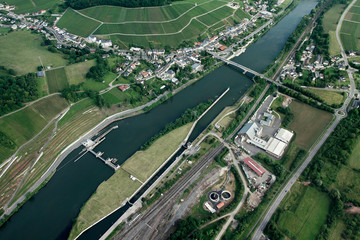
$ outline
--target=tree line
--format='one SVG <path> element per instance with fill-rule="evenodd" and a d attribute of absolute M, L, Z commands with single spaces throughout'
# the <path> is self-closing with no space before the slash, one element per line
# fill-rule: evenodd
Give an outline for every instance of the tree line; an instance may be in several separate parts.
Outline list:
<path fill-rule="evenodd" d="M 290 107 L 286 107 L 286 108 L 280 106 L 278 107 L 277 107 L 276 111 L 279 113 L 281 113 L 285 115 L 285 116 L 282 121 L 282 125 L 285 127 L 286 127 L 291 123 L 294 118 L 294 116 L 293 112 L 292 112 Z"/>
<path fill-rule="evenodd" d="M 172 2 L 178 0 L 130 0 L 132 1 L 126 0 L 66 0 L 65 4 L 69 7 L 76 9 L 82 9 L 94 6 L 105 5 L 110 5 L 126 7 L 131 8 L 139 7 L 160 6 L 171 3 Z"/>
<path fill-rule="evenodd" d="M 336 177 L 342 168 L 348 165 L 349 158 L 357 142 L 360 131 L 360 116 L 359 111 L 356 109 L 349 112 L 348 117 L 342 119 L 331 135 L 329 137 L 308 166 L 303 173 L 303 177 L 312 181 L 312 183 L 322 191 L 327 193 L 331 200 L 331 206 L 325 223 L 321 228 L 319 233 L 316 239 L 329 239 L 330 229 L 334 227 L 334 223 L 339 219 L 343 219 L 346 224 L 346 227 L 342 234 L 343 239 L 358 239 L 360 235 L 360 221 L 349 214 L 344 214 L 344 203 L 351 202 L 356 206 L 360 206 L 360 201 L 353 198 L 348 193 L 353 190 L 342 186 L 340 190 L 333 188 L 337 179 Z M 327 174 L 322 171 L 329 171 L 325 163 L 331 163 L 331 174 Z"/>
<path fill-rule="evenodd" d="M 86 78 L 91 79 L 93 79 L 99 82 L 103 81 L 103 78 L 108 71 L 110 70 L 109 67 L 108 63 L 106 60 L 99 56 L 97 56 L 96 59 L 96 65 L 91 67 L 86 75 Z"/>
<path fill-rule="evenodd" d="M 3 115 L 7 113 L 11 112 L 24 106 L 23 103 L 31 101 L 37 99 L 39 95 L 38 90 L 35 74 L 29 72 L 29 74 L 21 76 L 16 77 L 9 74 L 0 75 L 0 115 Z"/>
<path fill-rule="evenodd" d="M 157 140 L 157 139 L 175 129 L 185 125 L 196 120 L 212 103 L 214 101 L 210 100 L 205 103 L 201 103 L 195 107 L 187 109 L 182 115 L 173 122 L 170 123 L 166 125 L 164 129 L 154 136 L 144 144 L 141 148 L 141 150 L 145 150 L 151 146 L 153 142 Z"/>
<path fill-rule="evenodd" d="M 278 90 L 282 93 L 291 97 L 295 98 L 300 101 L 309 105 L 316 108 L 333 113 L 335 112 L 334 109 L 327 105 L 323 103 L 322 104 L 317 102 L 318 101 L 313 100 L 310 98 L 306 97 L 300 93 L 297 92 L 287 88 L 280 86 L 279 86 Z"/>

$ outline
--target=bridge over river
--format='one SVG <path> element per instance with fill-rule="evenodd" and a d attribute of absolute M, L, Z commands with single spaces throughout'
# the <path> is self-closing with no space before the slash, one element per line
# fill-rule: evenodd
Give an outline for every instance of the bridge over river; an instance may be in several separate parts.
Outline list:
<path fill-rule="evenodd" d="M 265 79 L 269 82 L 271 82 L 277 85 L 277 86 L 281 86 L 282 84 L 272 79 L 265 76 L 265 75 L 258 72 L 243 65 L 230 60 L 223 57 L 218 56 L 217 54 L 212 52 L 207 52 L 212 55 L 213 55 L 213 57 L 224 62 L 228 65 L 231 65 L 243 70 L 244 71 L 243 74 L 245 74 L 248 72 L 256 76 L 258 76 L 261 78 Z"/>

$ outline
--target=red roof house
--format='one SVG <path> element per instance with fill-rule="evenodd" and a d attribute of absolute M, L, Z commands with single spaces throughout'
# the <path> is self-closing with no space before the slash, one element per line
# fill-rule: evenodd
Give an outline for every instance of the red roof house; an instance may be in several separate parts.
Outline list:
<path fill-rule="evenodd" d="M 254 172 L 260 176 L 262 176 L 265 172 L 265 170 L 258 165 L 254 160 L 249 157 L 247 157 L 247 158 L 243 160 L 246 165 L 251 168 Z"/>
<path fill-rule="evenodd" d="M 122 92 L 123 92 L 130 88 L 130 86 L 128 85 L 122 85 L 118 87 Z"/>
<path fill-rule="evenodd" d="M 223 45 L 218 48 L 220 51 L 224 51 L 227 47 Z"/>

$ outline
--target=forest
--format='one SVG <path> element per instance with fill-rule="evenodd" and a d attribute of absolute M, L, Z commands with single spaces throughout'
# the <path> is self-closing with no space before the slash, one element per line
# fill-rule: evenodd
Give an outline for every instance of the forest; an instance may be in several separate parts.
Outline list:
<path fill-rule="evenodd" d="M 36 78 L 35 74 L 31 73 L 26 75 L 15 77 L 9 74 L 4 75 L 0 75 L 0 115 L 5 114 L 20 108 L 24 105 L 22 104 L 26 102 L 32 101 L 38 98 L 38 90 L 37 85 Z"/>
<path fill-rule="evenodd" d="M 76 9 L 82 9 L 94 6 L 105 5 L 110 5 L 126 7 L 131 8 L 140 7 L 157 6 L 161 6 L 172 2 L 177 0 L 131 0 L 133 1 L 125 0 L 66 0 L 66 5 L 69 7 Z"/>

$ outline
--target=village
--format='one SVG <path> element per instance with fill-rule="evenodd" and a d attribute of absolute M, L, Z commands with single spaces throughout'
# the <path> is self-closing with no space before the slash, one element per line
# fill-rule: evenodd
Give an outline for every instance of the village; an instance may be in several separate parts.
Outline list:
<path fill-rule="evenodd" d="M 297 61 L 296 56 L 292 57 L 283 68 L 281 72 L 280 77 L 283 82 L 289 82 L 298 84 L 304 86 L 325 88 L 334 89 L 350 89 L 350 83 L 347 76 L 344 59 L 338 56 L 333 56 L 328 60 L 323 56 L 319 54 L 315 54 L 314 50 L 316 46 L 310 39 L 303 47 L 302 46 L 296 54 L 300 56 Z M 351 57 L 356 57 L 359 53 L 354 51 L 349 51 L 348 55 Z"/>
<path fill-rule="evenodd" d="M 0 28 L 6 28 L 10 27 L 12 31 L 17 30 L 31 30 L 43 35 L 47 39 L 51 41 L 56 41 L 56 48 L 69 48 L 76 51 L 78 49 L 89 48 L 91 53 L 95 52 L 98 47 L 103 50 L 116 55 L 123 56 L 125 60 L 120 63 L 116 69 L 115 73 L 125 78 L 129 78 L 138 83 L 144 84 L 145 81 L 155 78 L 170 82 L 174 85 L 177 85 L 181 79 L 176 78 L 176 72 L 171 68 L 175 65 L 181 69 L 192 67 L 186 72 L 194 74 L 207 70 L 201 60 L 201 54 L 205 52 L 217 53 L 226 58 L 231 58 L 244 52 L 253 39 L 255 34 L 260 34 L 264 27 L 272 21 L 274 8 L 270 12 L 266 10 L 268 7 L 267 2 L 258 1 L 249 3 L 244 0 L 244 9 L 253 17 L 250 19 L 244 18 L 240 23 L 234 26 L 230 26 L 215 36 L 206 38 L 200 42 L 194 42 L 192 47 L 181 48 L 175 51 L 165 51 L 165 49 L 145 49 L 138 47 L 131 47 L 129 50 L 121 49 L 110 40 L 105 40 L 92 35 L 84 38 L 70 33 L 63 29 L 58 28 L 56 24 L 62 16 L 55 14 L 56 19 L 53 23 L 49 23 L 38 18 L 48 13 L 44 10 L 32 13 L 14 14 L 15 6 L 4 4 L 0 4 L 0 10 L 5 10 L 7 14 L 0 13 Z M 256 24 L 257 20 L 261 18 L 268 22 L 251 35 L 249 40 L 247 37 L 239 50 L 238 44 L 243 42 L 244 40 L 239 41 L 231 46 L 227 46 L 223 43 L 228 39 L 233 39 L 245 36 L 250 32 L 257 28 Z M 227 4 L 233 9 L 239 8 L 239 4 L 234 2 Z M 140 62 L 140 61 L 148 63 L 153 66 L 151 69 Z M 128 89 L 130 85 L 124 85 L 121 90 L 123 91 Z M 111 54 L 104 54 L 102 58 L 108 58 Z M 283 1 L 278 1 L 279 6 Z M 187 75 L 186 79 L 190 79 Z M 164 89 L 165 85 L 161 87 Z"/>

